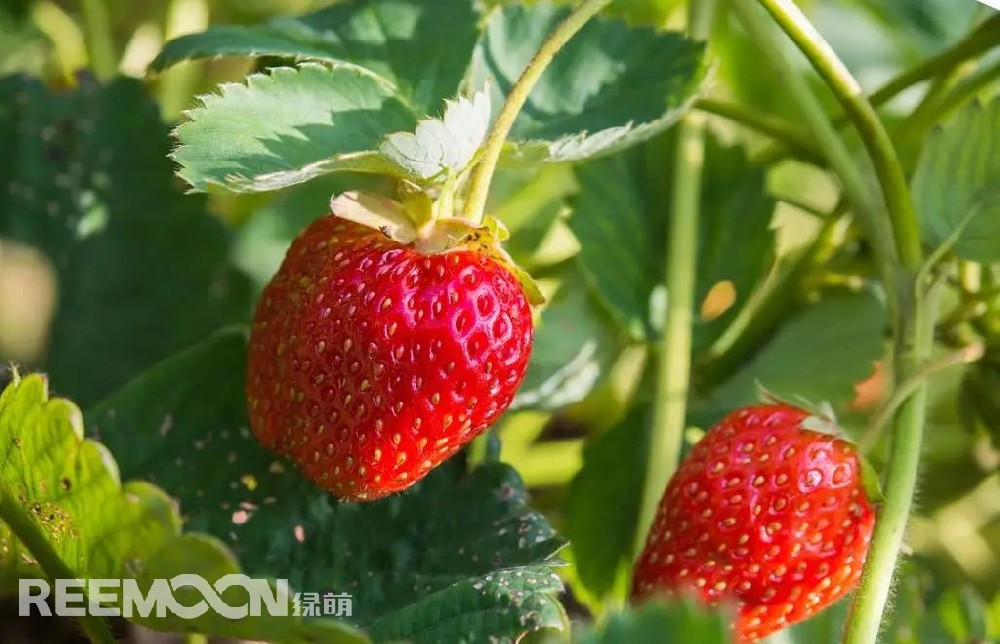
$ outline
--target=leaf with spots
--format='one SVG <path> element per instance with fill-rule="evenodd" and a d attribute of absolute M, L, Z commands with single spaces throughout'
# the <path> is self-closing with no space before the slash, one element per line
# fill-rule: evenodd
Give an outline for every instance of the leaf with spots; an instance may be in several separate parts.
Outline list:
<path fill-rule="evenodd" d="M 589 159 L 629 147 L 663 132 L 685 112 L 706 75 L 704 46 L 679 34 L 646 27 L 629 27 L 625 22 L 599 18 L 591 21 L 559 52 L 536 85 L 512 129 L 504 160 L 509 165 Z M 470 77 L 473 88 L 492 80 L 492 103 L 499 106 L 545 38 L 572 10 L 568 5 L 548 3 L 510 4 L 494 9 L 489 15 L 473 56 Z"/>
<path fill-rule="evenodd" d="M 83 438 L 83 419 L 77 406 L 64 399 L 49 399 L 47 379 L 40 375 L 16 377 L 0 396 L 0 594 L 17 592 L 17 579 L 33 578 L 131 579 L 145 596 L 155 579 L 170 579 L 180 574 L 198 574 L 211 584 L 240 570 L 232 554 L 219 540 L 204 534 L 180 533 L 181 520 L 170 498 L 159 488 L 145 482 L 120 483 L 118 468 L 106 445 Z M 198 632 L 244 638 L 361 643 L 368 640 L 348 625 L 329 619 L 306 621 L 298 617 L 262 616 L 231 620 L 211 611 L 189 621 L 172 615 L 143 617 L 136 611 L 133 621 L 155 629 Z M 247 598 L 238 587 L 222 592 L 222 599 L 234 607 L 245 603 Z M 123 601 L 118 588 L 101 599 L 108 608 L 120 609 Z M 180 604 L 191 606 L 202 597 L 191 590 L 175 595 Z M 278 606 L 291 607 L 288 598 Z"/>
<path fill-rule="evenodd" d="M 37 80 L 10 76 L 0 81 L 0 238 L 38 248 L 48 260 L 58 295 L 46 356 L 36 361 L 47 370 L 55 389 L 86 405 L 107 395 L 144 368 L 230 323 L 246 319 L 250 311 L 249 281 L 227 263 L 231 237 L 222 222 L 207 213 L 205 199 L 183 195 L 173 176 L 173 165 L 166 157 L 171 146 L 167 126 L 160 121 L 156 106 L 138 80 L 120 80 L 104 88 L 85 81 L 74 91 L 50 92 Z M 22 301 L 26 307 L 44 308 L 44 289 L 40 288 Z"/>
<path fill-rule="evenodd" d="M 668 134 L 621 154 L 580 165 L 575 170 L 580 189 L 569 201 L 574 211 L 568 223 L 581 244 L 580 261 L 586 276 L 621 325 L 637 338 L 652 337 L 661 323 L 650 300 L 664 277 L 667 248 L 665 241 L 671 201 L 672 135 Z M 697 281 L 694 306 L 699 308 L 718 285 L 727 283 L 729 294 L 719 311 L 696 321 L 693 331 L 695 352 L 706 348 L 718 338 L 747 302 L 774 258 L 775 237 L 769 226 L 775 203 L 766 193 L 764 168 L 751 165 L 743 148 L 724 146 L 710 135 L 706 140 L 700 211 Z"/>
<path fill-rule="evenodd" d="M 120 465 L 125 474 L 151 478 L 177 498 L 190 526 L 219 537 L 234 549 L 247 571 L 289 579 L 294 587 L 313 592 L 333 591 L 353 593 L 354 621 L 360 625 L 382 624 L 397 630 L 405 623 L 430 628 L 426 621 L 433 612 L 419 608 L 420 603 L 454 592 L 456 601 L 468 596 L 468 585 L 496 571 L 547 568 L 563 543 L 541 515 L 528 507 L 523 483 L 509 466 L 487 462 L 469 471 L 460 455 L 442 465 L 406 493 L 365 504 L 340 503 L 295 473 L 293 468 L 260 446 L 247 430 L 244 392 L 246 336 L 241 330 L 223 332 L 149 370 L 89 413 L 91 429 L 123 456 Z M 504 636 L 513 638 L 527 630 L 509 621 L 507 596 L 502 593 L 482 606 L 483 628 L 492 620 L 511 625 Z M 525 609 L 534 614 L 547 604 Z"/>
<path fill-rule="evenodd" d="M 421 116 L 436 111 L 444 100 L 455 95 L 464 77 L 477 35 L 476 25 L 479 20 L 474 1 L 465 0 L 351 0 L 298 17 L 282 17 L 263 24 L 248 26 L 214 26 L 201 33 L 186 35 L 168 42 L 151 65 L 152 70 L 161 70 L 184 60 L 222 56 L 274 56 L 350 63 L 370 69 L 392 83 L 406 103 Z"/>

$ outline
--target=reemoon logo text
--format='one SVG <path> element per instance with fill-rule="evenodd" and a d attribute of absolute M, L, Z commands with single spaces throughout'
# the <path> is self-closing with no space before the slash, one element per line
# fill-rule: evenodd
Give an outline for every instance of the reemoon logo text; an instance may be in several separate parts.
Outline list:
<path fill-rule="evenodd" d="M 213 585 L 199 575 L 182 574 L 169 579 L 155 579 L 145 594 L 134 579 L 58 579 L 52 584 L 42 579 L 20 579 L 18 601 L 19 616 L 32 615 L 32 607 L 42 616 L 55 615 L 77 617 L 89 614 L 97 616 L 149 617 L 153 615 L 160 618 L 170 615 L 186 619 L 196 619 L 210 610 L 227 619 L 240 619 L 250 616 L 289 616 L 292 599 L 287 580 L 254 579 L 242 574 L 230 574 L 221 578 Z M 189 605 L 181 604 L 175 597 L 175 592 L 186 588 L 194 589 L 203 598 Z M 220 595 L 233 588 L 244 589 L 238 596 L 245 602 L 235 605 L 228 604 Z M 187 592 L 184 597 L 193 598 L 193 593 Z M 47 602 L 51 595 L 52 609 Z"/>

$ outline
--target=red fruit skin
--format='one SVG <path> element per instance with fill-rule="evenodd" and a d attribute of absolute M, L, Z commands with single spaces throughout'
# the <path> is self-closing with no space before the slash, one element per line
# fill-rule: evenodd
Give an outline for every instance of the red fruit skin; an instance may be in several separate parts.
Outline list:
<path fill-rule="evenodd" d="M 313 222 L 290 246 L 280 269 L 265 288 L 258 303 L 249 345 L 247 389 L 251 430 L 265 446 L 291 459 L 305 476 L 344 500 L 376 499 L 407 488 L 486 429 L 509 405 L 525 373 L 533 337 L 532 312 L 522 287 L 510 270 L 485 254 L 465 249 L 426 256 L 375 231 L 329 214 Z"/>
<path fill-rule="evenodd" d="M 799 425 L 810 413 L 784 404 L 754 406 L 735 411 L 713 426 L 685 459 L 667 487 L 643 551 L 634 569 L 632 597 L 636 602 L 654 593 L 691 592 L 708 604 L 729 603 L 738 609 L 734 630 L 738 642 L 753 642 L 789 625 L 808 618 L 842 597 L 857 585 L 871 539 L 876 514 L 862 486 L 860 465 L 853 446 L 832 436 L 802 429 Z"/>

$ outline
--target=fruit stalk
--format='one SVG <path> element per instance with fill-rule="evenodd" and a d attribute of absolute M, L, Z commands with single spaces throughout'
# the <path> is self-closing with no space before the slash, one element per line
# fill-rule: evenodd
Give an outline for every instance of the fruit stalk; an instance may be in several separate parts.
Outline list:
<path fill-rule="evenodd" d="M 670 208 L 667 244 L 668 248 L 665 281 L 669 300 L 662 334 L 656 352 L 656 383 L 652 412 L 652 429 L 635 549 L 637 553 L 641 550 L 647 533 L 654 519 L 660 498 L 679 461 L 686 418 L 691 362 L 692 328 L 694 316 L 701 181 L 704 158 L 704 114 L 692 111 L 677 124 L 672 197 Z M 692 0 L 689 4 L 689 36 L 703 41 L 709 36 L 715 6 L 714 0 Z"/>
<path fill-rule="evenodd" d="M 469 191 L 464 210 L 465 217 L 476 224 L 482 222 L 492 179 L 499 161 L 504 144 L 517 117 L 528 98 L 533 88 L 555 56 L 588 21 L 614 0 L 586 0 L 557 26 L 535 54 L 511 89 L 486 140 L 480 161 L 471 174 Z"/>
<path fill-rule="evenodd" d="M 893 349 L 894 387 L 904 386 L 930 357 L 936 313 L 936 293 L 925 293 L 918 277 L 923 259 L 915 211 L 902 166 L 885 128 L 871 104 L 864 96 L 859 85 L 828 44 L 790 0 L 758 0 L 776 22 L 797 45 L 832 92 L 859 133 L 875 169 L 883 194 L 899 262 L 883 277 L 887 294 L 893 305 L 894 344 Z M 850 644 L 875 644 L 910 512 L 917 481 L 925 412 L 926 386 L 923 382 L 900 406 L 895 419 L 892 446 L 885 481 L 886 500 L 880 513 L 861 583 L 848 623 L 844 641 Z"/>
<path fill-rule="evenodd" d="M 59 556 L 45 538 L 17 500 L 13 499 L 9 494 L 0 488 L 0 523 L 7 525 L 19 542 L 23 545 L 38 564 L 49 580 L 64 579 L 75 579 L 80 576 L 75 574 Z M 88 639 L 94 644 L 112 644 L 116 641 L 103 619 L 88 612 L 78 618 L 81 627 Z"/>

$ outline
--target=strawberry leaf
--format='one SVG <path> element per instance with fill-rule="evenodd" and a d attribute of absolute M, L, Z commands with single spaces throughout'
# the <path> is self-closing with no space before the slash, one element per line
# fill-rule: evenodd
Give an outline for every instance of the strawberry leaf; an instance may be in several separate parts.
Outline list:
<path fill-rule="evenodd" d="M 477 35 L 476 26 L 479 19 L 473 2 L 462 0 L 353 0 L 295 18 L 279 18 L 264 24 L 251 26 L 215 26 L 201 33 L 183 36 L 167 43 L 150 67 L 158 71 L 184 60 L 222 56 L 275 56 L 351 63 L 367 68 L 390 82 L 404 102 L 416 113 L 422 115 L 436 111 L 447 97 L 454 96 L 463 80 Z"/>
<path fill-rule="evenodd" d="M 38 356 L 33 366 L 46 369 L 55 389 L 86 405 L 108 395 L 134 374 L 226 324 L 248 319 L 251 308 L 249 280 L 228 264 L 231 234 L 219 219 L 208 215 L 205 198 L 184 196 L 173 178 L 173 164 L 165 157 L 172 146 L 156 105 L 139 81 L 121 79 L 104 88 L 85 81 L 73 91 L 49 91 L 38 80 L 10 76 L 0 81 L 0 238 L 21 243 L 42 251 L 54 273 L 58 294 L 46 355 Z M 34 294 L 23 302 L 26 309 L 45 308 Z"/>
<path fill-rule="evenodd" d="M 729 620 L 718 610 L 707 611 L 693 602 L 667 602 L 660 600 L 655 600 L 611 614 L 598 628 L 580 629 L 573 641 L 579 644 L 615 644 L 623 642 L 655 642 L 663 644 L 685 644 L 692 641 L 701 644 L 724 644 L 730 641 Z"/>
<path fill-rule="evenodd" d="M 417 124 L 415 133 L 401 132 L 390 134 L 380 146 L 380 153 L 403 169 L 415 180 L 432 181 L 444 181 L 465 169 L 485 141 L 490 120 L 490 99 L 486 91 L 480 91 L 469 97 L 463 96 L 447 101 L 443 116 L 439 119 L 423 119 Z"/>
<path fill-rule="evenodd" d="M 173 156 L 180 165 L 178 174 L 196 190 L 204 191 L 214 186 L 239 192 L 276 190 L 331 172 L 347 170 L 399 174 L 399 170 L 376 152 L 382 138 L 393 131 L 413 129 L 417 116 L 404 104 L 389 81 L 362 68 L 346 64 L 322 65 L 306 62 L 297 68 L 273 68 L 269 74 L 252 74 L 244 84 L 224 84 L 219 94 L 201 96 L 201 105 L 188 113 L 189 120 L 175 130 L 180 144 Z"/>
<path fill-rule="evenodd" d="M 41 375 L 16 378 L 0 394 L 0 502 L 0 593 L 17 591 L 17 579 L 63 577 L 66 571 L 81 579 L 135 579 L 141 592 L 147 593 L 154 579 L 170 579 L 184 573 L 200 575 L 210 584 L 239 569 L 230 551 L 214 538 L 202 534 L 180 533 L 181 519 L 169 497 L 160 489 L 143 481 L 121 484 L 116 463 L 105 445 L 83 438 L 83 419 L 77 406 L 65 399 L 49 399 L 47 382 Z M 293 641 L 365 642 L 366 638 L 345 624 L 330 620 L 305 621 L 300 618 L 259 616 L 234 621 L 211 611 L 189 621 L 169 614 L 162 617 L 133 615 L 133 621 L 155 629 Z M 122 607 L 120 590 L 110 590 L 101 600 L 107 607 Z M 198 592 L 178 592 L 176 600 L 189 607 L 202 598 Z M 241 602 L 238 588 L 222 593 L 223 599 L 235 606 Z"/>
<path fill-rule="evenodd" d="M 541 311 L 527 373 L 511 408 L 557 409 L 582 400 L 602 382 L 621 349 L 623 343 L 611 321 L 595 301 L 593 295 L 580 270 L 574 265 L 561 275 L 563 281 Z"/>
<path fill-rule="evenodd" d="M 869 292 L 830 294 L 785 324 L 768 344 L 760 349 L 754 358 L 712 393 L 699 400 L 692 407 L 700 422 L 710 426 L 731 409 L 756 402 L 757 382 L 787 400 L 829 400 L 834 406 L 846 404 L 855 396 L 854 386 L 871 372 L 872 363 L 882 357 L 884 349 L 881 334 L 873 331 L 884 327 L 887 313 L 878 298 Z M 830 319 L 836 319 L 838 324 L 829 324 Z"/>
<path fill-rule="evenodd" d="M 244 392 L 246 336 L 237 329 L 213 337 L 149 370 L 89 414 L 91 429 L 122 455 L 122 472 L 154 480 L 177 498 L 190 526 L 218 536 L 234 550 L 249 573 L 289 579 L 295 588 L 312 592 L 347 592 L 353 595 L 355 624 L 416 638 L 422 633 L 447 633 L 455 624 L 434 608 L 457 602 L 474 601 L 479 615 L 454 615 L 463 628 L 482 628 L 471 642 L 493 637 L 513 639 L 538 627 L 562 627 L 547 599 L 540 596 L 521 607 L 507 602 L 507 595 L 472 593 L 468 588 L 496 571 L 537 571 L 555 564 L 553 556 L 563 543 L 541 515 L 528 508 L 523 485 L 516 473 L 503 463 L 487 463 L 468 471 L 461 456 L 443 464 L 408 492 L 367 504 L 340 503 L 296 473 L 293 467 L 260 446 L 247 429 Z M 533 622 L 531 615 L 542 615 L 542 622 Z M 432 641 L 459 641 L 443 636 Z"/>
<path fill-rule="evenodd" d="M 668 137 L 661 137 L 642 146 L 614 156 L 580 165 L 575 169 L 580 191 L 569 201 L 574 211 L 568 224 L 581 244 L 579 259 L 593 287 L 623 328 L 636 338 L 649 339 L 657 335 L 651 298 L 665 275 L 666 227 L 670 204 L 671 148 Z M 735 291 L 733 302 L 724 313 L 709 320 L 697 320 L 693 331 L 695 350 L 707 348 L 735 318 L 767 271 L 774 251 L 774 232 L 768 229 L 775 203 L 765 192 L 765 170 L 750 164 L 743 149 L 723 146 L 712 136 L 706 140 L 706 159 L 701 196 L 696 303 L 703 302 L 718 282 L 729 281 Z"/>
<path fill-rule="evenodd" d="M 596 19 L 587 24 L 555 58 L 536 86 L 514 125 L 503 161 L 512 165 L 587 159 L 625 148 L 652 137 L 666 129 L 686 110 L 705 76 L 704 46 L 675 33 L 666 33 L 649 28 L 631 27 L 617 20 Z M 471 83 L 475 88 L 492 79 L 493 104 L 499 105 L 546 37 L 571 12 L 571 7 L 549 3 L 503 5 L 490 14 L 472 60 Z"/>
<path fill-rule="evenodd" d="M 939 128 L 930 135 L 922 153 L 913 180 L 914 198 L 925 240 L 934 246 L 951 245 L 958 256 L 964 259 L 986 263 L 1000 259 L 1000 159 L 993 142 L 1000 139 L 1000 97 L 985 106 L 975 101 L 950 122 Z"/>

